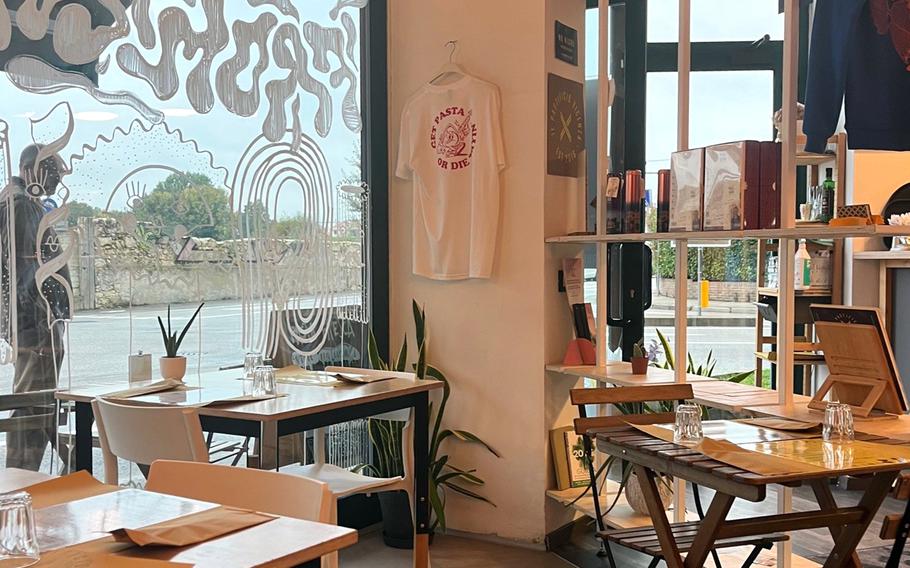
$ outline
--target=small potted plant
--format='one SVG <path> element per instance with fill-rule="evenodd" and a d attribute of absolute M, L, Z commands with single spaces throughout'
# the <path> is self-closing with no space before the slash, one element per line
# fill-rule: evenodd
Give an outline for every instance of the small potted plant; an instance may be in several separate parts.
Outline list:
<path fill-rule="evenodd" d="M 186 357 L 178 355 L 179 348 L 186 334 L 204 305 L 202 302 L 179 334 L 172 331 L 171 322 L 171 308 L 168 304 L 167 321 L 167 329 L 160 316 L 157 317 L 163 339 L 166 355 L 159 359 L 159 365 L 161 377 L 165 379 L 182 380 L 186 372 Z"/>
<path fill-rule="evenodd" d="M 641 339 L 633 345 L 633 354 L 631 359 L 632 373 L 635 375 L 643 375 L 647 374 L 650 361 L 644 348 L 643 339 Z"/>

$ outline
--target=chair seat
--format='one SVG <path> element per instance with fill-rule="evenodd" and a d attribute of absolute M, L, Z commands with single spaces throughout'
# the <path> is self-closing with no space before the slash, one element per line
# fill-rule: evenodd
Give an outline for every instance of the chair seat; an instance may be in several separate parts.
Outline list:
<path fill-rule="evenodd" d="M 281 468 L 280 472 L 298 475 L 326 483 L 335 497 L 340 498 L 356 494 L 391 490 L 391 486 L 395 485 L 402 481 L 402 477 L 384 478 L 369 477 L 331 464 L 311 464 L 309 465 L 294 465 Z"/>
<path fill-rule="evenodd" d="M 661 546 L 653 527 L 601 531 L 597 534 L 599 538 L 656 557 L 662 557 Z M 767 549 L 771 547 L 773 543 L 786 541 L 789 537 L 783 534 L 769 534 L 765 535 L 721 539 L 716 541 L 713 548 L 718 549 L 745 546 L 757 546 Z M 671 528 L 681 553 L 685 553 L 690 550 L 700 525 L 699 521 L 672 524 Z"/>

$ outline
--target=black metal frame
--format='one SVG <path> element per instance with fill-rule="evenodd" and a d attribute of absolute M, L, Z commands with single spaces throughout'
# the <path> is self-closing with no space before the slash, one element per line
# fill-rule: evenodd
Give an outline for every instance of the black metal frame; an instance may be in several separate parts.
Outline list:
<path fill-rule="evenodd" d="M 369 223 L 371 228 L 370 249 L 370 295 L 372 310 L 370 322 L 380 353 L 387 356 L 389 348 L 389 246 L 388 240 L 389 210 L 388 202 L 389 160 L 388 136 L 389 122 L 388 113 L 387 0 L 373 0 L 361 11 L 361 43 L 362 93 L 365 134 L 362 138 L 362 168 L 364 179 L 370 189 L 371 207 Z"/>

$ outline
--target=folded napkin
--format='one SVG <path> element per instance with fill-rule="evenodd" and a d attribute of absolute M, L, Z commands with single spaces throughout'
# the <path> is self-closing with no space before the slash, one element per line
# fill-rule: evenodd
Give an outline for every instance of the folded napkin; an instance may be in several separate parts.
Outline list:
<path fill-rule="evenodd" d="M 33 508 L 40 509 L 98 495 L 119 491 L 121 487 L 103 484 L 86 471 L 81 471 L 68 475 L 55 478 L 29 486 L 22 489 L 31 495 Z"/>
<path fill-rule="evenodd" d="M 184 387 L 184 383 L 177 380 L 166 379 L 134 386 L 123 390 L 105 394 L 103 398 L 114 399 L 123 399 L 141 396 L 154 393 L 171 390 L 180 387 Z"/>
<path fill-rule="evenodd" d="M 201 512 L 181 517 L 139 529 L 122 528 L 110 532 L 120 542 L 127 541 L 139 546 L 167 546 L 180 547 L 204 542 L 234 532 L 261 524 L 273 520 L 275 516 L 229 507 L 218 507 Z"/>

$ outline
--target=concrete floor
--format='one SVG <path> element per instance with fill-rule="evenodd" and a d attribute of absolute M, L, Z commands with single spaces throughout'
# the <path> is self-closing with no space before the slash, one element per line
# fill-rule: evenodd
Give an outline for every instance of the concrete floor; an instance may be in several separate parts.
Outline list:
<path fill-rule="evenodd" d="M 573 565 L 553 554 L 539 551 L 453 536 L 437 535 L 431 548 L 432 568 L 571 568 Z M 361 533 L 358 544 L 342 552 L 340 558 L 340 567 L 345 568 L 405 568 L 411 565 L 411 551 L 393 549 L 384 545 L 379 531 Z"/>

